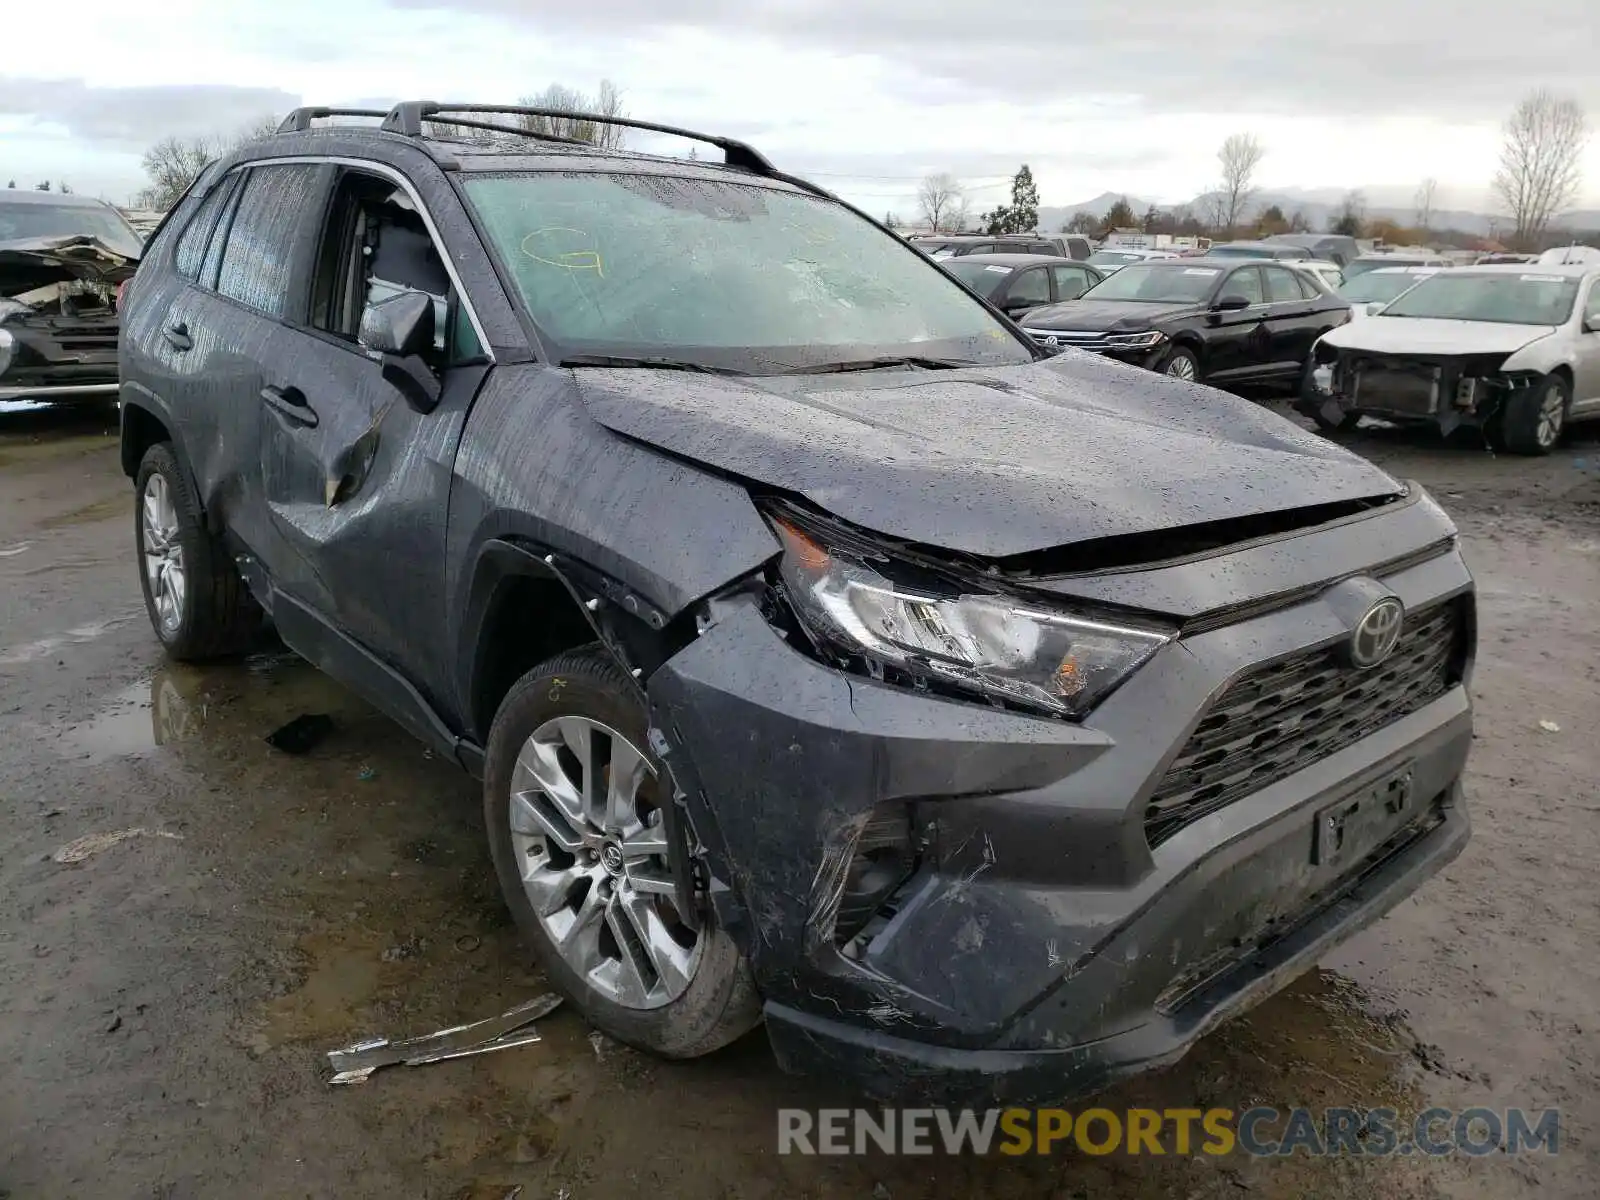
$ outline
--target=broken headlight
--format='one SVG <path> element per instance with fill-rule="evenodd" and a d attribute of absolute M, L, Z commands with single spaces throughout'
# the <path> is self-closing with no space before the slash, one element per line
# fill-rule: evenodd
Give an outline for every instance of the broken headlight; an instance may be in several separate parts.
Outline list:
<path fill-rule="evenodd" d="M 827 545 L 788 519 L 773 518 L 784 550 L 780 565 L 781 579 L 798 621 L 819 645 L 844 657 L 859 657 L 874 676 L 896 674 L 914 683 L 943 685 L 1067 717 L 1080 718 L 1174 635 L 1170 632 L 1072 616 L 1009 595 L 967 591 L 961 583 L 888 561 L 879 554 Z"/>

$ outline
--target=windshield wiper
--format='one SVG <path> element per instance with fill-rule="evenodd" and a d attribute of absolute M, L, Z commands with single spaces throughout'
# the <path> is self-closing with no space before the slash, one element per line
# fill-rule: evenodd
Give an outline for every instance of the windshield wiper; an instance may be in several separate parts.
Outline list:
<path fill-rule="evenodd" d="M 700 362 L 656 356 L 619 356 L 596 354 L 574 354 L 561 359 L 559 365 L 565 367 L 589 366 L 593 367 L 643 368 L 686 371 L 722 375 L 744 376 L 749 372 Z"/>
<path fill-rule="evenodd" d="M 901 367 L 914 367 L 932 370 L 955 369 L 979 365 L 969 360 L 946 359 L 918 356 L 884 356 L 874 358 L 827 363 L 815 365 L 789 368 L 784 373 L 804 374 L 837 373 Z"/>

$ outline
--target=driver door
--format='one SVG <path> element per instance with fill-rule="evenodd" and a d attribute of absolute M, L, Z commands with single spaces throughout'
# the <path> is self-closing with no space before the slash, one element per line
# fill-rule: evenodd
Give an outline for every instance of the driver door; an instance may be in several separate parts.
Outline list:
<path fill-rule="evenodd" d="M 1209 315 L 1206 342 L 1206 375 L 1209 382 L 1246 376 L 1260 369 L 1269 354 L 1268 309 L 1260 268 L 1250 265 L 1234 269 L 1212 295 L 1217 299 L 1236 295 L 1246 300 L 1246 307 L 1234 310 L 1214 311 Z"/>
<path fill-rule="evenodd" d="M 350 168 L 336 180 L 312 275 L 309 310 L 304 326 L 294 331 L 294 353 L 272 363 L 262 398 L 262 490 L 275 534 L 274 591 L 289 598 L 303 619 L 320 620 L 427 689 L 426 680 L 437 679 L 438 631 L 444 627 L 444 536 L 454 456 L 468 407 L 487 370 L 484 356 L 412 193 L 385 177 Z M 357 340 L 366 306 L 408 291 L 425 292 L 434 306 L 436 336 L 420 357 L 440 384 L 439 402 L 430 412 L 419 411 L 384 375 L 382 360 Z"/>

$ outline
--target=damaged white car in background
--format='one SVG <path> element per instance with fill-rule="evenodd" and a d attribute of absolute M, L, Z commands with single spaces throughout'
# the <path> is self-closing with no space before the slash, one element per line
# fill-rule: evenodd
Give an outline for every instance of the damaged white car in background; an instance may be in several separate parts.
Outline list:
<path fill-rule="evenodd" d="M 1600 415 L 1600 264 L 1506 265 L 1444 271 L 1422 280 L 1374 315 L 1330 331 L 1316 343 L 1298 406 L 1324 429 L 1350 428 L 1365 414 L 1397 422 L 1431 424 L 1447 434 L 1462 426 L 1481 428 L 1490 440 L 1517 454 L 1545 454 L 1557 444 L 1567 423 Z"/>

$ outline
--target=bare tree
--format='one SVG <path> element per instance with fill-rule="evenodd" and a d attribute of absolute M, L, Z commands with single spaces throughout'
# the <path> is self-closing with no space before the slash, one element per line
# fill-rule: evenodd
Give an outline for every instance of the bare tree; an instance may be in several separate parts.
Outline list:
<path fill-rule="evenodd" d="M 1361 237 L 1364 232 L 1367 203 L 1365 195 L 1361 190 L 1351 190 L 1345 194 L 1339 213 L 1330 226 L 1330 232 L 1348 237 Z"/>
<path fill-rule="evenodd" d="M 559 112 L 612 118 L 627 117 L 620 91 L 611 80 L 602 79 L 594 96 L 560 84 L 551 84 L 538 94 L 524 97 L 519 101 L 523 106 L 555 110 Z M 518 118 L 521 127 L 533 133 L 579 140 L 607 150 L 622 149 L 626 140 L 626 127 L 574 116 L 551 117 L 523 114 Z"/>
<path fill-rule="evenodd" d="M 1426 233 L 1430 230 L 1433 215 L 1437 185 L 1436 179 L 1430 177 L 1423 180 L 1415 193 L 1414 202 L 1416 226 Z"/>
<path fill-rule="evenodd" d="M 141 159 L 141 165 L 150 183 L 134 197 L 135 206 L 160 211 L 170 208 L 194 182 L 210 162 L 242 145 L 274 133 L 278 124 L 276 117 L 264 116 L 242 127 L 233 134 L 221 137 L 190 137 L 168 136 L 147 149 Z"/>
<path fill-rule="evenodd" d="M 1559 97 L 1544 89 L 1538 89 L 1520 101 L 1505 125 L 1499 167 L 1490 187 L 1515 225 L 1514 238 L 1524 245 L 1539 239 L 1553 218 L 1574 201 L 1581 181 L 1580 157 L 1589 134 L 1585 114 L 1575 100 Z"/>
<path fill-rule="evenodd" d="M 960 182 L 948 172 L 926 176 L 920 184 L 917 195 L 918 212 L 933 232 L 959 230 L 964 227 L 968 213 L 967 200 Z"/>
<path fill-rule="evenodd" d="M 1213 207 L 1218 227 L 1229 231 L 1241 222 L 1253 193 L 1255 172 L 1266 152 L 1254 134 L 1236 133 L 1226 139 L 1217 153 L 1222 171 L 1222 181 Z"/>

